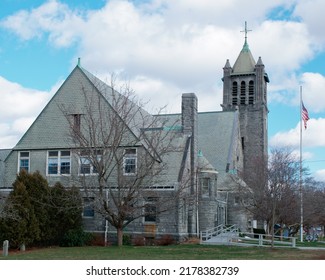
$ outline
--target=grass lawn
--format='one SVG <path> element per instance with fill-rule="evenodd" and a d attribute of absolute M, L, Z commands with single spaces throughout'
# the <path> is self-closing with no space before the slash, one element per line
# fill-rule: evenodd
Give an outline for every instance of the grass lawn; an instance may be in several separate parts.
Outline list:
<path fill-rule="evenodd" d="M 3 257 L 1 250 L 0 260 L 91 260 L 321 260 L 325 259 L 325 250 L 303 250 L 295 248 L 271 248 L 228 246 L 212 246 L 193 244 L 185 245 L 155 246 L 124 246 L 119 248 L 115 246 L 105 247 L 58 247 L 26 250 L 25 252 L 14 251 L 10 251 L 8 257 Z"/>

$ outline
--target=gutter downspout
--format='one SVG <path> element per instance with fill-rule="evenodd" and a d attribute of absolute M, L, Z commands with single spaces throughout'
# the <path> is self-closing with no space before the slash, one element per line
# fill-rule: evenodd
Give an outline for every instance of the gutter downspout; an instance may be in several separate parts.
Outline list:
<path fill-rule="evenodd" d="M 105 241 L 105 246 L 107 246 L 108 238 L 108 222 L 106 218 L 105 221 L 105 237 L 104 235 L 105 240 L 104 243 Z M 108 204 L 108 190 L 106 190 L 106 201 Z"/>

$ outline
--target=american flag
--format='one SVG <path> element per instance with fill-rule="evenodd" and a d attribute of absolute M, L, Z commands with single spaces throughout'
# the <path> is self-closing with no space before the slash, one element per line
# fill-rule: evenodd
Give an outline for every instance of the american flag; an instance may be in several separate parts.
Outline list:
<path fill-rule="evenodd" d="M 302 101 L 302 110 L 301 114 L 302 116 L 302 120 L 304 123 L 305 130 L 307 127 L 307 122 L 309 119 L 309 117 L 308 112 L 303 103 Z"/>

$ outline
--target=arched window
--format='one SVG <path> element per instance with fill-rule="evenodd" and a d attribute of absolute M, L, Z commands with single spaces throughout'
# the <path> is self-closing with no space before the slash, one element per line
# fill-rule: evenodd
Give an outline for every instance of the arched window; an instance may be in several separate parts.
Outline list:
<path fill-rule="evenodd" d="M 254 81 L 251 80 L 249 83 L 249 104 L 254 104 Z"/>
<path fill-rule="evenodd" d="M 234 81 L 232 87 L 232 105 L 238 105 L 238 85 L 236 81 Z"/>
<path fill-rule="evenodd" d="M 246 103 L 246 85 L 245 81 L 243 81 L 241 82 L 240 95 L 240 103 L 241 105 L 245 105 Z"/>

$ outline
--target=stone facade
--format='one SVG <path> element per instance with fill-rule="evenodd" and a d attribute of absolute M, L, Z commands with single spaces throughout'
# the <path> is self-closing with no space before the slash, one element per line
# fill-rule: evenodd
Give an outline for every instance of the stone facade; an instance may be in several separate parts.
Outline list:
<path fill-rule="evenodd" d="M 160 178 L 161 188 L 155 190 L 157 197 L 173 198 L 179 185 L 185 182 L 188 186 L 188 195 L 175 201 L 175 206 L 160 214 L 155 220 L 147 221 L 142 217 L 132 222 L 125 228 L 125 232 L 136 237 L 157 238 L 168 234 L 179 240 L 198 235 L 200 231 L 215 227 L 220 224 L 236 224 L 245 232 L 251 223 L 251 218 L 242 206 L 236 202 L 237 192 L 233 179 L 241 172 L 254 168 L 255 158 L 265 159 L 267 155 L 267 86 L 268 78 L 261 59 L 255 63 L 246 42 L 234 66 L 227 62 L 224 68 L 223 112 L 198 112 L 198 97 L 193 93 L 186 93 L 182 95 L 180 114 L 173 114 L 156 116 L 164 125 L 161 129 L 173 129 L 176 136 L 177 151 L 162 159 L 167 163 L 168 169 L 165 175 Z M 29 172 L 38 171 L 45 176 L 51 185 L 59 181 L 65 186 L 81 186 L 85 179 L 88 184 L 95 184 L 96 176 L 80 177 L 80 158 L 74 151 L 77 147 L 68 136 L 69 124 L 66 114 L 68 111 L 71 116 L 86 114 L 85 107 L 86 101 L 83 91 L 90 92 L 95 100 L 103 100 L 109 104 L 112 93 L 111 88 L 81 67 L 77 65 L 70 75 L 14 148 L 10 151 L 0 151 L 0 190 L 9 192 L 24 159 Z M 101 233 L 114 238 L 116 231 L 100 214 L 87 208 L 87 203 L 85 201 L 84 223 L 85 230 Z M 48 170 L 51 150 L 69 162 L 69 174 L 49 174 Z M 137 137 L 137 132 L 130 129 L 130 137 Z M 146 149 L 140 143 L 136 149 Z M 141 112 L 141 115 L 153 116 L 146 112 Z M 90 197 L 84 196 L 86 201 Z"/>
<path fill-rule="evenodd" d="M 267 99 L 267 85 L 269 79 L 265 71 L 265 67 L 260 56 L 256 64 L 250 51 L 246 40 L 243 48 L 233 67 L 231 67 L 229 61 L 227 60 L 224 70 L 223 83 L 224 81 L 223 98 L 223 102 L 222 106 L 224 111 L 233 110 L 239 110 L 241 140 L 244 156 L 244 169 L 248 172 L 259 162 L 263 162 L 267 160 L 268 148 L 268 143 L 267 120 L 268 116 Z"/>

